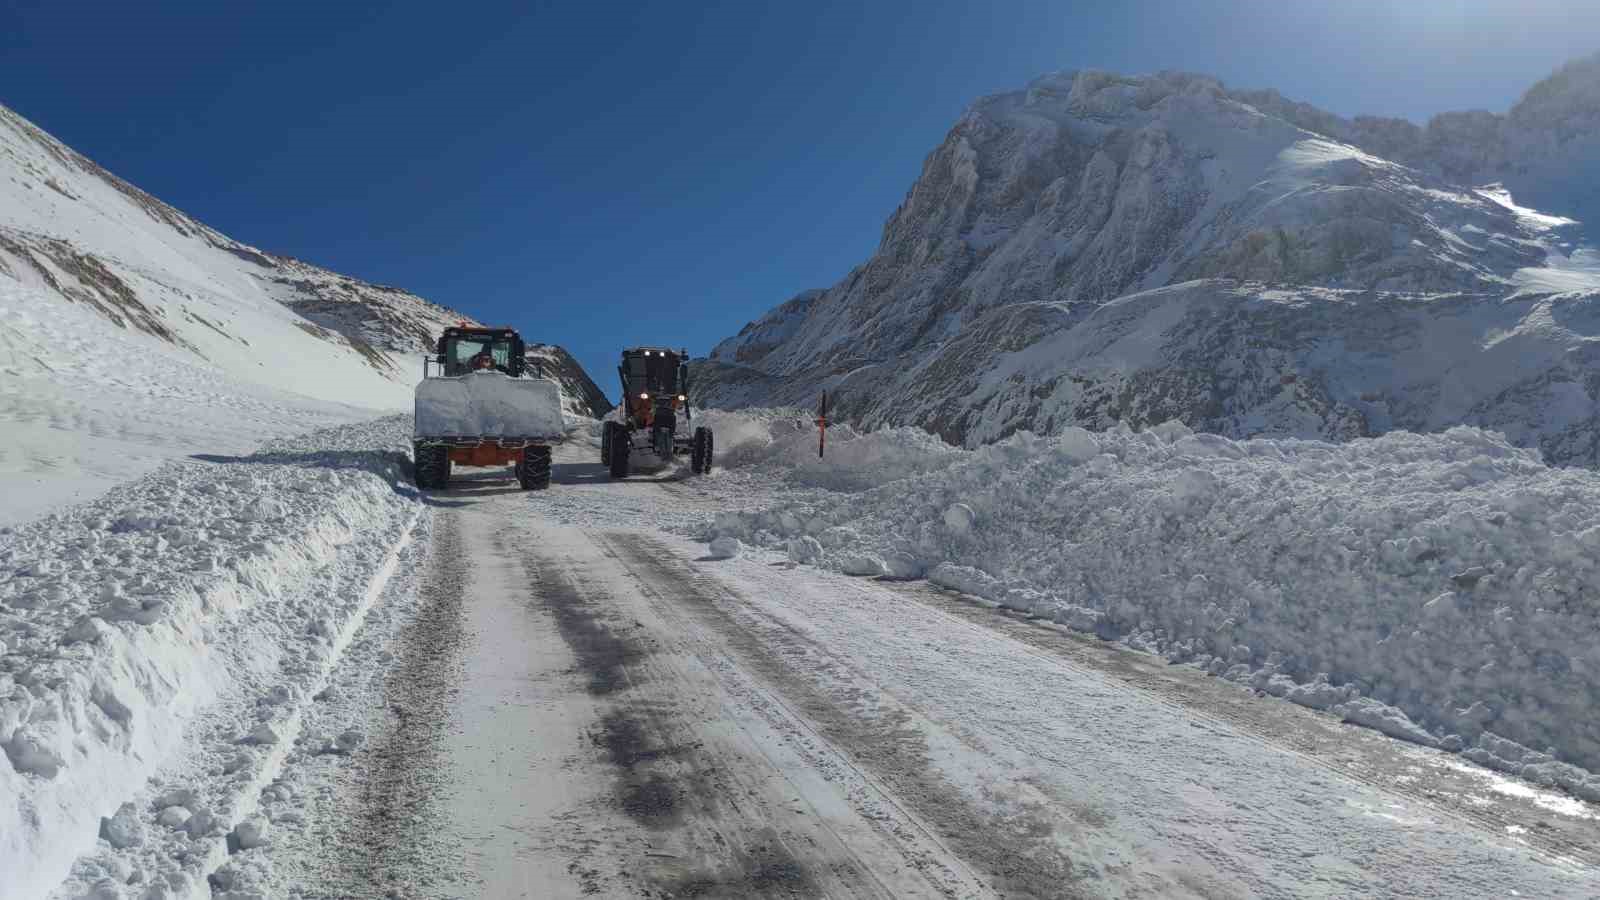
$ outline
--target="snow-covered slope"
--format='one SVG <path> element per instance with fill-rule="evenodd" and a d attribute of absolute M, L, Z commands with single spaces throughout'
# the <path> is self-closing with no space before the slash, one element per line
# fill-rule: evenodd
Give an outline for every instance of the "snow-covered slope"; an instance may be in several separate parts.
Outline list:
<path fill-rule="evenodd" d="M 0 274 L 53 300 L 87 306 L 123 329 L 143 333 L 243 381 L 266 383 L 313 398 L 378 407 L 403 407 L 415 376 L 411 362 L 398 357 L 423 351 L 431 334 L 465 317 L 399 290 L 371 285 L 234 241 L 112 175 L 9 110 L 0 110 Z"/>
<path fill-rule="evenodd" d="M 525 354 L 529 372 L 554 379 L 561 385 L 563 408 L 570 415 L 598 419 L 604 417 L 612 408 L 611 402 L 573 356 L 562 347 L 553 344 L 529 343 Z"/>
<path fill-rule="evenodd" d="M 1529 209 L 1518 192 L 1576 177 L 1573 160 L 1591 160 L 1599 89 L 1592 61 L 1574 65 L 1528 93 L 1502 129 L 1547 149 L 1537 167 L 1489 164 L 1466 170 L 1442 154 L 1460 145 L 1436 138 L 1434 157 L 1407 151 L 1399 162 L 1377 152 L 1388 132 L 1369 122 L 1360 127 L 1274 95 L 1231 92 L 1213 78 L 1173 73 L 1134 78 L 1089 71 L 1045 76 L 1021 91 L 981 99 L 953 127 L 887 225 L 877 253 L 833 288 L 793 299 L 721 344 L 699 368 L 701 402 L 719 406 L 811 404 L 828 388 L 836 415 L 867 423 L 921 425 L 956 443 L 979 444 L 1025 428 L 1048 432 L 1069 424 L 1142 426 L 1172 419 L 1235 436 L 1262 434 L 1339 438 L 1465 423 L 1500 429 L 1562 463 L 1594 459 L 1600 323 L 1592 313 L 1600 278 L 1576 220 Z"/>
<path fill-rule="evenodd" d="M 147 471 L 162 459 L 198 452 L 243 453 L 267 437 L 410 408 L 421 361 L 444 326 L 473 320 L 397 288 L 371 284 L 237 242 L 123 181 L 4 107 L 0 107 L 0 425 L 0 483 L 9 495 L 0 522 L 24 520 L 57 503 L 92 496 L 110 484 Z M 554 375 L 568 389 L 589 379 L 570 355 L 553 347 Z"/>

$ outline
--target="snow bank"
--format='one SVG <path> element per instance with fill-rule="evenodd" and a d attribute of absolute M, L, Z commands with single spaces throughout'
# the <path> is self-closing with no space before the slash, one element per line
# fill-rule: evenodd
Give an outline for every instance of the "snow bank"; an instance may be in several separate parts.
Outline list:
<path fill-rule="evenodd" d="M 800 538 L 816 538 L 813 562 L 850 573 L 918 576 L 1139 647 L 1409 740 L 1459 751 L 1482 763 L 1600 800 L 1600 768 L 1600 642 L 1600 481 L 1593 472 L 1554 469 L 1495 434 L 1461 427 L 1436 436 L 1401 433 L 1340 445 L 1294 440 L 1229 440 L 1172 423 L 1142 433 L 1071 430 L 1047 441 L 1026 433 L 975 451 L 935 452 L 903 431 L 860 436 L 869 457 L 893 457 L 896 444 L 926 471 L 894 478 L 891 468 L 849 470 L 858 457 L 840 453 L 840 473 L 805 475 L 813 484 L 848 484 L 854 492 L 816 491 L 790 496 L 778 507 L 719 515 L 704 538 L 732 537 L 760 547 L 791 552 Z M 781 447 L 764 455 L 772 479 L 794 475 Z M 873 471 L 886 475 L 870 490 L 853 490 Z"/>
<path fill-rule="evenodd" d="M 716 433 L 717 466 L 730 469 L 758 467 L 781 470 L 786 481 L 793 485 L 845 492 L 861 491 L 891 481 L 938 470 L 961 459 L 961 452 L 920 429 L 898 428 L 863 433 L 848 425 L 832 425 L 828 428 L 825 455 L 818 457 L 818 429 L 813 415 L 799 409 L 739 411 L 705 410 L 698 415 L 695 423 L 709 425 Z"/>
<path fill-rule="evenodd" d="M 560 387 L 555 382 L 543 379 L 514 379 L 497 372 L 476 372 L 462 377 L 426 379 L 417 386 L 415 406 L 415 434 L 420 437 L 480 436 L 560 439 L 565 430 Z"/>
<path fill-rule="evenodd" d="M 405 475 L 406 416 L 367 426 L 323 434 L 277 444 L 258 456 L 176 462 L 91 502 L 0 533 L 0 840 L 0 896 L 42 896 L 72 874 L 65 894 L 75 894 L 106 881 L 136 897 L 203 892 L 206 872 L 226 853 L 224 836 L 254 799 L 253 780 L 269 769 L 297 728 L 298 710 L 371 601 L 371 586 L 387 577 L 420 509 Z M 186 783 L 159 782 L 185 773 Z M 184 767 L 198 753 L 203 763 Z"/>

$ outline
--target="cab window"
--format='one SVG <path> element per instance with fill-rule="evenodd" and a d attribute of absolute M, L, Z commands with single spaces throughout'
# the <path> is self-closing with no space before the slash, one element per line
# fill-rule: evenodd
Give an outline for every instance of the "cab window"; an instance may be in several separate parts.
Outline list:
<path fill-rule="evenodd" d="M 495 367 L 509 372 L 512 346 L 510 340 L 498 340 L 466 338 L 460 338 L 451 342 L 446 361 L 448 374 L 457 374 L 473 369 L 472 360 L 487 348 L 493 360 Z"/>

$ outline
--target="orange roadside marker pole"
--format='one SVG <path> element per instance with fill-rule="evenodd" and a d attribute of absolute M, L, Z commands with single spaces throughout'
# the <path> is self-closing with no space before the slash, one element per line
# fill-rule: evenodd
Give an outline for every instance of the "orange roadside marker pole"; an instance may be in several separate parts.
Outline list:
<path fill-rule="evenodd" d="M 824 456 L 825 446 L 825 439 L 827 423 L 827 395 L 824 390 L 821 397 L 817 422 L 819 429 L 819 442 L 818 453 L 819 459 Z"/>

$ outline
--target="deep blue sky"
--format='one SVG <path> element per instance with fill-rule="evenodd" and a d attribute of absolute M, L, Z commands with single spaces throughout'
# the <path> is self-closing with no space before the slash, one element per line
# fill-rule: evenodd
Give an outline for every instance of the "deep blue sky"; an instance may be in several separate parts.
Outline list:
<path fill-rule="evenodd" d="M 1170 68 L 1212 73 L 1235 87 L 1270 87 L 1342 114 L 1379 113 L 1423 120 L 1433 112 L 1473 106 L 1501 111 L 1560 62 L 1600 48 L 1600 4 L 1592 0 L 1412 0 L 1398 13 L 1379 0 L 1166 0 L 1082 3 L 997 0 L 876 2 L 576 3 L 64 3 L 57 0 L 0 0 L 0 100 L 125 178 L 241 240 L 374 281 L 399 285 L 488 321 L 517 324 L 528 337 L 567 344 L 609 391 L 616 349 L 639 341 L 684 344 L 697 354 L 799 289 L 829 285 L 866 257 L 930 151 L 976 95 L 1014 89 L 1047 70 L 1096 67 L 1131 73 Z"/>

